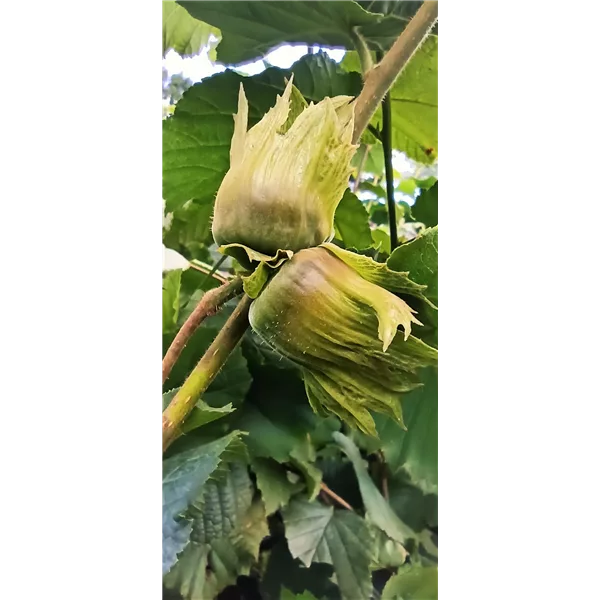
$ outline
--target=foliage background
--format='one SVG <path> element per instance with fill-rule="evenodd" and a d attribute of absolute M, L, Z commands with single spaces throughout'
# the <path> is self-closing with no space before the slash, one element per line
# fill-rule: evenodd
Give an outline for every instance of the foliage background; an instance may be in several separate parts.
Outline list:
<path fill-rule="evenodd" d="M 376 414 L 379 440 L 349 429 L 333 416 L 323 420 L 312 412 L 296 369 L 249 332 L 186 422 L 186 434 L 166 453 L 163 470 L 163 567 L 166 597 L 193 599 L 208 598 L 428 598 L 437 597 L 437 371 L 424 371 L 422 388 L 402 398 L 408 432 L 386 417 Z M 291 72 L 303 96 L 315 102 L 328 95 L 357 94 L 362 83 L 350 31 L 357 24 L 374 51 L 388 48 L 420 2 L 253 3 L 163 2 L 163 51 L 225 63 L 231 67 L 195 83 L 163 68 L 163 195 L 165 206 L 163 241 L 168 250 L 163 281 L 163 345 L 165 350 L 203 293 L 220 284 L 214 275 L 226 277 L 238 268 L 230 258 L 223 263 L 211 239 L 210 224 L 213 198 L 226 171 L 239 83 L 243 80 L 250 107 L 251 125 L 271 106 Z M 391 253 L 387 214 L 380 111 L 361 141 L 349 187 L 336 212 L 336 244 L 371 256 L 397 270 L 409 270 L 415 281 L 427 284 L 432 300 L 437 301 L 437 36 L 429 37 L 391 90 L 394 156 L 394 183 L 401 247 Z M 213 339 L 235 302 L 200 326 L 163 388 L 165 405 Z M 304 42 L 307 53 L 285 69 L 268 65 L 269 51 L 285 42 Z M 437 315 L 424 304 L 416 307 L 423 324 L 421 338 L 437 347 Z M 347 49 L 337 62 L 316 46 Z M 331 490 L 354 510 L 348 510 L 324 490 Z M 283 4 L 287 12 L 284 27 L 279 12 Z M 243 37 L 238 30 L 240 18 L 245 20 Z M 263 69 L 251 67 L 257 57 Z"/>

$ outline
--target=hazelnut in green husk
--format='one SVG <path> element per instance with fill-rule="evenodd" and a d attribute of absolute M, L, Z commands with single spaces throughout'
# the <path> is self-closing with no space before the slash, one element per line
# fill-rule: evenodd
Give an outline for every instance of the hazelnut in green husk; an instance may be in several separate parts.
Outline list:
<path fill-rule="evenodd" d="M 411 324 L 420 324 L 409 305 L 391 292 L 361 276 L 351 265 L 357 264 L 365 273 L 368 259 L 327 246 L 301 250 L 285 263 L 267 284 L 250 308 L 250 324 L 259 336 L 283 355 L 301 366 L 309 401 L 316 412 L 324 416 L 330 411 L 351 425 L 371 435 L 377 435 L 373 419 L 369 411 L 385 413 L 402 424 L 400 395 L 419 386 L 418 369 L 437 364 L 437 350 L 411 335 Z M 387 268 L 372 261 L 372 279 L 381 279 L 381 268 Z M 399 281 L 407 274 L 395 274 L 389 279 Z M 403 334 L 396 334 L 399 326 L 403 328 Z"/>
<path fill-rule="evenodd" d="M 248 103 L 241 85 L 230 154 L 230 168 L 223 180 L 216 197 L 212 229 L 214 239 L 223 251 L 238 257 L 243 252 L 248 258 L 242 262 L 267 260 L 276 256 L 279 250 L 297 251 L 331 240 L 334 233 L 333 222 L 335 210 L 346 188 L 351 169 L 350 162 L 357 147 L 351 143 L 353 124 L 352 96 L 327 97 L 316 105 L 294 106 L 290 118 L 290 96 L 295 89 L 290 81 L 272 109 L 255 125 L 247 131 Z"/>

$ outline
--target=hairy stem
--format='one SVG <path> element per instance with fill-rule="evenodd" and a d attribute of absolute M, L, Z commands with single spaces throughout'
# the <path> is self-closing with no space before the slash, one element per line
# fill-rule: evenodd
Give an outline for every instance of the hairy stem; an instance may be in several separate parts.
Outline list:
<path fill-rule="evenodd" d="M 363 79 L 373 67 L 373 63 L 370 50 L 365 40 L 359 32 L 358 27 L 353 27 L 350 34 L 359 58 Z"/>
<path fill-rule="evenodd" d="M 192 336 L 200 325 L 206 318 L 215 314 L 225 302 L 242 293 L 242 281 L 240 277 L 236 277 L 217 288 L 211 289 L 204 294 L 195 308 L 178 332 L 166 353 L 163 359 L 162 366 L 163 385 L 167 379 L 174 365 Z"/>
<path fill-rule="evenodd" d="M 364 86 L 356 101 L 353 139 L 353 143 L 357 143 L 380 103 L 414 53 L 425 39 L 437 20 L 438 14 L 438 1 L 426 0 L 394 43 L 381 62 L 370 70 L 366 77 Z"/>
<path fill-rule="evenodd" d="M 225 325 L 217 335 L 211 345 L 163 412 L 163 453 L 178 435 L 179 428 L 194 406 L 199 397 L 205 392 L 243 336 L 249 324 L 248 319 L 248 313 L 252 300 L 245 294 Z"/>

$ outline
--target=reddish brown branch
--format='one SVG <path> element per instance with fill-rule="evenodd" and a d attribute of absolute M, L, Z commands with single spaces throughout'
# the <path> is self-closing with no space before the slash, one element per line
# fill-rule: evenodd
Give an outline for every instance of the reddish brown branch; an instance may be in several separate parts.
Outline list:
<path fill-rule="evenodd" d="M 163 384 L 167 380 L 174 365 L 192 336 L 199 326 L 207 317 L 215 314 L 224 303 L 238 295 L 242 292 L 242 281 L 240 277 L 236 277 L 217 288 L 211 289 L 204 294 L 198 304 L 190 315 L 177 334 L 163 358 L 162 369 Z"/>
<path fill-rule="evenodd" d="M 179 428 L 194 407 L 197 401 L 207 389 L 227 360 L 230 355 L 242 338 L 248 327 L 248 314 L 252 299 L 246 295 L 244 295 L 224 326 L 219 332 L 206 352 L 163 412 L 162 422 L 163 432 L 163 453 L 179 434 Z"/>
<path fill-rule="evenodd" d="M 348 510 L 353 511 L 351 505 L 338 495 L 329 488 L 325 483 L 321 482 L 320 487 L 323 492 L 333 499 L 342 506 Z"/>
<path fill-rule="evenodd" d="M 353 143 L 357 143 L 379 105 L 384 97 L 415 52 L 428 35 L 438 18 L 438 1 L 427 0 L 422 5 L 379 64 L 374 67 L 366 74 L 364 86 L 355 102 L 355 113 Z"/>

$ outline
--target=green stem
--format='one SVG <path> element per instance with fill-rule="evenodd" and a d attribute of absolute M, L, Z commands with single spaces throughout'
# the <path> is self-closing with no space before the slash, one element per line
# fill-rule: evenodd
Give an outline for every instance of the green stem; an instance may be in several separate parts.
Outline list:
<path fill-rule="evenodd" d="M 200 397 L 207 389 L 225 363 L 231 353 L 239 343 L 248 327 L 248 314 L 252 299 L 245 294 L 223 328 L 219 332 L 206 352 L 163 412 L 163 453 L 178 435 L 180 426 L 191 411 Z"/>
<path fill-rule="evenodd" d="M 365 83 L 355 103 L 355 113 L 353 143 L 357 143 L 383 98 L 418 48 L 426 38 L 438 17 L 438 1 L 426 0 L 394 43 L 381 62 L 370 70 L 365 79 Z"/>
<path fill-rule="evenodd" d="M 204 294 L 193 311 L 182 326 L 172 342 L 163 359 L 162 368 L 163 384 L 167 380 L 172 369 L 175 363 L 179 358 L 183 350 L 196 330 L 207 317 L 216 314 L 222 305 L 234 297 L 242 293 L 242 278 L 236 277 L 217 288 L 211 289 Z"/>
<path fill-rule="evenodd" d="M 365 78 L 368 73 L 373 67 L 373 62 L 370 50 L 365 40 L 358 30 L 358 26 L 351 29 L 350 35 L 352 39 L 359 58 L 363 78 Z"/>

